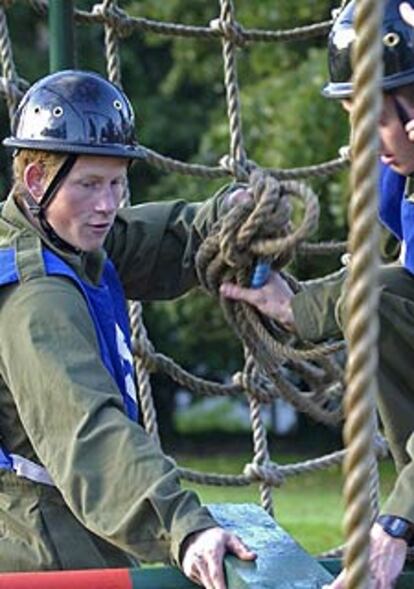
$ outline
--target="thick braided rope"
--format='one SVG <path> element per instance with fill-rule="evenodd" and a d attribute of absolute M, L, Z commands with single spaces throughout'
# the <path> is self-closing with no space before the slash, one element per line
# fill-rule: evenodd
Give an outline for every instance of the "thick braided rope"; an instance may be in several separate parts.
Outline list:
<path fill-rule="evenodd" d="M 104 28 L 105 34 L 105 47 L 107 71 L 108 79 L 120 87 L 122 87 L 121 76 L 121 66 L 119 52 L 118 34 L 116 28 L 110 24 L 110 20 L 106 20 Z M 117 2 L 112 0 L 104 0 L 101 6 L 104 14 L 110 11 L 111 7 L 116 7 Z"/>
<path fill-rule="evenodd" d="M 288 260 L 286 253 L 295 248 L 316 226 L 319 211 L 317 199 L 312 192 L 290 182 L 280 184 L 273 178 L 267 177 L 265 182 L 259 172 L 254 173 L 251 186 L 257 205 L 251 204 L 233 208 L 216 226 L 216 230 L 204 241 L 197 255 L 197 267 L 201 284 L 212 294 L 217 295 L 221 282 L 225 279 L 238 278 L 241 284 L 245 284 L 245 276 L 249 276 L 251 268 L 258 255 L 268 256 L 282 265 Z M 228 322 L 262 368 L 271 382 L 274 392 L 314 418 L 327 424 L 337 423 L 341 416 L 340 411 L 325 407 L 326 399 L 320 394 L 316 397 L 303 394 L 280 372 L 285 360 L 295 362 L 305 380 L 316 383 L 316 369 L 304 364 L 308 360 L 319 360 L 320 365 L 319 380 L 319 393 L 334 381 L 341 378 L 341 371 L 325 356 L 342 348 L 342 343 L 308 349 L 297 349 L 274 339 L 274 328 L 271 333 L 258 314 L 248 305 L 223 299 L 221 302 Z M 287 234 L 285 227 L 289 214 L 284 201 L 296 189 L 295 196 L 306 202 L 303 223 Z M 265 389 L 246 371 L 236 382 L 253 397 L 257 399 L 257 392 Z M 263 227 L 264 219 L 268 233 L 264 235 L 256 232 Z M 329 378 L 325 379 L 321 376 L 329 373 Z"/>
<path fill-rule="evenodd" d="M 223 48 L 224 80 L 226 92 L 228 121 L 229 121 L 230 143 L 230 155 L 236 165 L 233 166 L 233 176 L 238 179 L 245 179 L 246 175 L 242 173 L 246 164 L 246 155 L 243 143 L 243 138 L 240 99 L 240 94 L 237 77 L 237 64 L 235 30 L 235 21 L 234 8 L 232 0 L 220 0 L 220 18 L 217 22 L 224 35 L 222 43 Z M 238 169 L 241 168 L 242 172 Z"/>
<path fill-rule="evenodd" d="M 99 23 L 104 24 L 109 21 L 111 25 L 119 30 L 121 36 L 126 36 L 135 31 L 141 31 L 173 37 L 189 38 L 194 37 L 203 40 L 219 39 L 223 36 L 223 32 L 215 26 L 214 19 L 209 27 L 183 25 L 183 24 L 158 21 L 144 18 L 130 17 L 124 11 L 110 7 L 106 9 L 108 4 L 105 0 L 100 4 L 96 4 L 90 12 L 76 9 L 75 14 L 76 21 L 83 24 Z M 306 39 L 327 34 L 331 28 L 333 20 L 322 22 L 290 29 L 277 31 L 271 30 L 245 29 L 237 23 L 235 29 L 235 38 L 239 39 L 242 44 L 252 42 L 274 42 Z M 29 0 L 30 4 L 42 15 L 46 14 L 48 9 L 48 0 Z M 10 4 L 12 0 L 0 0 L 0 4 Z"/>
<path fill-rule="evenodd" d="M 269 42 L 290 41 L 310 38 L 327 34 L 332 24 L 331 20 L 291 29 L 275 31 L 269 30 L 245 29 L 239 24 L 235 22 L 232 29 L 217 27 L 217 20 L 212 20 L 209 27 L 197 26 L 191 26 L 175 23 L 169 23 L 143 18 L 131 17 L 119 10 L 104 13 L 101 9 L 102 4 L 97 4 L 91 12 L 76 10 L 75 17 L 79 22 L 87 23 L 94 22 L 103 23 L 109 19 L 113 25 L 121 31 L 123 35 L 128 35 L 135 31 L 141 31 L 173 37 L 189 38 L 194 37 L 203 40 L 220 39 L 229 35 L 231 29 L 235 41 L 239 46 L 251 42 Z M 46 5 L 46 0 L 42 0 Z"/>
<path fill-rule="evenodd" d="M 144 360 L 139 356 L 135 354 L 135 373 L 142 417 L 144 426 L 149 435 L 160 445 L 156 412 L 151 390 L 150 376 Z M 121 65 L 119 57 L 117 32 L 111 24 L 111 20 L 105 20 L 105 43 L 107 63 L 108 78 L 114 83 L 121 87 Z M 129 312 L 132 336 L 132 346 L 138 341 L 148 342 L 147 333 L 142 320 L 142 307 L 140 303 L 134 301 L 129 303 Z M 108 11 L 112 8 L 116 8 L 117 0 L 105 0 L 102 5 L 103 11 Z M 130 203 L 130 196 L 129 189 L 127 189 L 124 198 L 123 206 L 128 206 Z"/>
<path fill-rule="evenodd" d="M 380 509 L 380 478 L 378 464 L 378 456 L 374 454 L 371 458 L 370 473 L 370 495 L 371 517 L 371 525 L 373 524 L 378 516 Z M 373 434 L 375 439 L 381 439 L 378 426 L 378 416 L 374 410 L 373 415 L 374 426 L 373 424 Z M 388 454 L 388 447 L 384 440 L 381 457 L 386 457 Z"/>
<path fill-rule="evenodd" d="M 322 387 L 322 393 L 305 393 L 294 386 L 282 372 L 277 372 L 275 378 L 271 381 L 244 371 L 236 374 L 233 378 L 233 384 L 229 385 L 208 381 L 193 375 L 182 368 L 171 359 L 161 354 L 157 353 L 148 345 L 148 341 L 143 341 L 134 339 L 134 353 L 139 356 L 150 371 L 159 371 L 169 375 L 173 381 L 198 395 L 209 396 L 230 396 L 234 397 L 241 396 L 245 390 L 249 397 L 253 397 L 266 405 L 277 398 L 282 398 L 290 403 L 299 411 L 307 414 L 315 420 L 331 425 L 338 424 L 342 414 L 340 409 L 325 407 L 330 404 L 330 398 L 336 399 L 342 390 L 341 384 L 334 385 L 330 383 Z M 307 383 L 312 381 L 308 374 L 304 379 Z M 321 386 L 321 382 L 314 386 Z"/>
<path fill-rule="evenodd" d="M 6 98 L 10 120 L 12 120 L 14 114 L 19 100 L 18 85 L 18 79 L 13 58 L 12 46 L 8 30 L 5 8 L 1 5 L 0 10 L 0 56 L 2 67 L 3 78 L 2 79 L 2 84 L 5 90 Z M 3 3 L 4 4 L 7 8 L 7 4 Z"/>
<path fill-rule="evenodd" d="M 152 393 L 149 368 L 144 357 L 137 355 L 135 357 L 135 371 L 140 402 L 140 409 L 142 414 L 144 426 L 146 430 L 157 443 L 161 445 L 159 435 L 156 411 Z M 146 346 L 151 346 L 143 320 L 142 313 L 142 305 L 135 301 L 130 304 L 130 316 L 132 336 L 132 345 L 135 346 L 139 340 Z"/>
<path fill-rule="evenodd" d="M 381 42 L 380 35 L 383 5 L 376 0 L 358 0 L 356 4 L 355 24 L 356 36 L 354 59 L 354 86 L 353 129 L 352 196 L 349 213 L 350 221 L 350 265 L 346 333 L 349 344 L 349 350 L 346 374 L 348 388 L 345 400 L 346 422 L 344 432 L 344 437 L 348 451 L 344 465 L 345 479 L 344 491 L 346 510 L 344 521 L 347 538 L 347 546 L 345 555 L 346 585 L 348 589 L 368 588 L 369 578 L 369 532 L 372 520 L 370 505 L 370 474 L 373 457 L 372 445 L 374 426 L 374 398 L 376 386 L 375 376 L 377 365 L 376 345 L 378 328 L 376 314 L 378 293 L 376 287 L 378 261 L 377 206 L 376 200 L 378 143 L 377 130 L 380 105 L 381 53 Z"/>
<path fill-rule="evenodd" d="M 341 417 L 341 409 L 325 409 L 324 405 L 329 401 L 324 394 L 320 400 L 314 398 L 314 393 L 304 393 L 292 384 L 281 372 L 277 374 L 277 378 L 272 382 L 263 378 L 263 376 L 253 375 L 245 370 L 234 375 L 232 384 L 227 385 L 206 380 L 195 376 L 182 368 L 170 358 L 155 352 L 147 339 L 142 338 L 133 340 L 134 353 L 142 359 L 146 368 L 152 372 L 162 372 L 170 376 L 173 381 L 197 395 L 210 396 L 223 396 L 240 397 L 246 392 L 249 397 L 253 397 L 265 405 L 277 398 L 282 398 L 290 403 L 299 411 L 307 414 L 314 419 L 330 425 L 338 424 Z"/>
<path fill-rule="evenodd" d="M 342 416 L 342 412 L 337 399 L 339 394 L 333 395 L 332 390 L 343 390 L 338 383 L 326 385 L 316 393 L 306 393 L 293 384 L 287 373 L 282 372 L 286 367 L 278 358 L 274 358 L 275 369 L 273 373 L 264 375 L 258 371 L 253 375 L 245 370 L 234 377 L 234 382 L 244 388 L 249 396 L 254 398 L 265 404 L 271 402 L 276 398 L 280 398 L 288 402 L 300 412 L 306 414 L 315 420 L 330 426 L 339 424 Z M 311 379 L 307 376 L 304 381 L 309 383 Z"/>
<path fill-rule="evenodd" d="M 256 467 L 266 469 L 270 459 L 268 447 L 266 431 L 261 410 L 261 404 L 258 399 L 254 397 L 250 397 L 249 402 L 251 426 L 253 435 L 253 447 L 254 455 L 253 462 Z M 264 509 L 273 517 L 273 504 L 271 486 L 267 481 L 262 481 L 259 488 L 260 492 L 261 503 Z M 252 372 L 255 370 L 255 364 L 247 349 L 245 352 L 245 371 Z"/>
<path fill-rule="evenodd" d="M 218 294 L 222 280 L 236 278 L 237 270 L 244 266 L 245 275 L 249 275 L 258 256 L 269 257 L 275 260 L 298 247 L 314 230 L 318 222 L 319 204 L 316 195 L 307 187 L 292 181 L 280 183 L 268 176 L 264 188 L 261 174 L 255 172 L 251 186 L 257 194 L 257 204 L 236 206 L 216 226 L 216 230 L 204 241 L 197 255 L 197 266 L 201 284 L 212 294 Z M 246 322 L 254 325 L 254 332 L 250 337 L 251 341 L 259 336 L 261 344 L 265 341 L 266 345 L 271 351 L 271 355 L 280 356 L 285 359 L 296 360 L 317 359 L 340 349 L 343 344 L 336 344 L 310 349 L 297 349 L 282 344 L 275 340 L 264 327 L 251 307 L 241 303 L 233 303 L 223 300 L 222 304 L 230 322 L 237 326 L 238 335 L 243 335 Z M 296 198 L 304 203 L 305 213 L 301 224 L 289 233 L 284 230 L 280 234 L 280 228 L 279 203 L 289 196 Z M 264 224 L 266 228 L 265 233 L 261 232 Z M 281 200 L 280 193 L 281 189 L 284 195 Z"/>
<path fill-rule="evenodd" d="M 241 116 L 240 94 L 237 77 L 237 68 L 236 43 L 241 44 L 239 32 L 236 27 L 234 8 L 232 0 L 220 0 L 220 18 L 216 23 L 222 31 L 224 35 L 222 43 L 223 50 L 224 80 L 226 91 L 227 110 L 230 136 L 230 148 L 229 153 L 234 163 L 232 172 L 235 178 L 245 180 L 247 175 L 246 164 L 247 157 L 243 143 L 242 121 Z M 260 402 L 252 396 L 249 401 L 253 440 L 254 462 L 261 466 L 266 465 L 269 460 L 267 438 L 260 410 Z M 263 507 L 269 514 L 273 516 L 273 508 L 271 486 L 266 483 L 261 483 L 260 488 L 261 502 Z M 248 351 L 245 358 L 248 363 Z"/>
<path fill-rule="evenodd" d="M 219 486 L 247 486 L 252 483 L 265 482 L 273 487 L 280 487 L 287 478 L 298 476 L 305 473 L 310 473 L 327 469 L 342 464 L 346 456 L 347 450 L 340 450 L 319 458 L 307 460 L 300 462 L 287 465 L 282 465 L 269 461 L 263 465 L 254 462 L 246 464 L 242 474 L 234 475 L 225 475 L 221 474 L 200 472 L 189 468 L 180 467 L 180 475 L 183 479 L 200 484 Z M 387 450 L 387 442 L 379 435 L 375 440 L 375 452 L 378 457 L 385 457 Z"/>
<path fill-rule="evenodd" d="M 221 178 L 225 178 L 232 174 L 236 168 L 237 175 L 243 179 L 247 178 L 246 169 L 239 166 L 235 159 L 227 155 L 220 158 L 218 166 L 209 166 L 201 164 L 186 163 L 161 154 L 145 146 L 141 146 L 143 159 L 147 163 L 165 172 L 172 172 L 186 175 L 206 178 L 210 179 Z M 285 169 L 261 168 L 268 173 L 278 179 L 291 179 L 324 177 L 337 172 L 348 167 L 349 163 L 348 158 L 343 156 L 321 164 L 299 168 Z M 252 170 L 259 167 L 255 162 L 247 159 L 246 166 L 247 170 Z"/>

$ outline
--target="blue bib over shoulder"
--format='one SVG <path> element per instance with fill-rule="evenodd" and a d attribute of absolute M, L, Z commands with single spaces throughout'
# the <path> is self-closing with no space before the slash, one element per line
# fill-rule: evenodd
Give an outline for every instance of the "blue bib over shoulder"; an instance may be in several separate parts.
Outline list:
<path fill-rule="evenodd" d="M 379 217 L 382 222 L 394 235 L 398 240 L 403 241 L 403 236 L 401 218 L 401 211 L 406 181 L 406 177 L 399 174 L 386 165 L 381 163 L 379 172 Z"/>
<path fill-rule="evenodd" d="M 68 264 L 50 250 L 44 248 L 42 252 L 45 272 L 48 275 L 60 275 L 71 279 L 82 292 L 95 328 L 102 361 L 106 368 L 117 385 L 123 400 L 125 411 L 129 418 L 136 421 L 138 416 L 133 360 L 129 327 L 129 322 L 123 289 L 114 266 L 110 260 L 106 260 L 102 276 L 98 286 L 91 285 L 82 280 Z M 54 484 L 49 480 L 41 480 L 44 476 L 48 477 L 46 472 L 34 472 L 38 469 L 45 471 L 44 468 L 16 455 L 8 454 L 5 450 L 0 448 L 0 468 L 12 469 L 18 474 L 27 478 L 48 484 Z M 20 278 L 16 261 L 16 254 L 14 249 L 0 249 L 0 286 L 11 284 L 19 282 Z M 30 475 L 32 465 L 34 474 Z"/>
<path fill-rule="evenodd" d="M 406 190 L 407 178 L 399 174 L 387 166 L 382 164 L 380 170 L 380 176 L 379 215 L 381 220 L 401 242 L 401 262 L 406 269 L 412 274 L 414 274 L 414 202 L 411 195 L 406 195 Z"/>

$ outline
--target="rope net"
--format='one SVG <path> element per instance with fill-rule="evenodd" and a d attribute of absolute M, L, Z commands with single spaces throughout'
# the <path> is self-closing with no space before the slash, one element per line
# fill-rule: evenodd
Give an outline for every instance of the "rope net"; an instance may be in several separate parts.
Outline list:
<path fill-rule="evenodd" d="M 128 16 L 114 0 L 105 0 L 88 11 L 75 9 L 75 22 L 103 25 L 108 79 L 122 86 L 119 45 L 123 38 L 138 33 L 216 41 L 221 44 L 230 138 L 228 155 L 219 158 L 215 166 L 185 163 L 158 153 L 146 146 L 141 146 L 146 163 L 163 171 L 210 179 L 231 177 L 248 184 L 253 194 L 252 203 L 236 206 L 223 217 L 203 243 L 197 255 L 196 264 L 200 283 L 208 293 L 219 300 L 228 323 L 243 343 L 246 362 L 229 385 L 208 381 L 190 374 L 170 358 L 155 351 L 143 323 L 141 305 L 135 302 L 129 304 L 137 379 L 143 423 L 148 433 L 160 444 L 155 408 L 151 391 L 150 372 L 162 372 L 196 395 L 247 397 L 250 409 L 254 456 L 239 475 L 221 475 L 180 468 L 182 479 L 202 484 L 244 486 L 259 483 L 261 504 L 273 515 L 272 488 L 281 486 L 286 478 L 340 464 L 346 453 L 345 449 L 316 459 L 283 466 L 270 459 L 266 429 L 260 409 L 280 397 L 314 419 L 327 425 L 337 425 L 342 419 L 341 399 L 344 391 L 343 353 L 345 346 L 344 341 L 331 341 L 315 346 L 287 332 L 276 322 L 265 319 L 245 303 L 220 299 L 218 292 L 222 280 L 233 280 L 247 286 L 257 258 L 264 258 L 281 271 L 296 293 L 307 286 L 282 269 L 296 254 L 322 255 L 346 251 L 346 243 L 307 243 L 308 239 L 319 225 L 319 198 L 303 180 L 333 174 L 348 166 L 348 150 L 342 149 L 339 157 L 331 161 L 306 167 L 290 169 L 265 168 L 248 158 L 243 137 L 237 62 L 237 52 L 252 43 L 276 43 L 326 35 L 333 20 L 287 30 L 246 29 L 237 20 L 233 0 L 219 0 L 219 15 L 205 27 L 163 22 Z M 0 58 L 2 66 L 0 88 L 11 118 L 20 98 L 29 85 L 16 71 L 5 12 L 15 4 L 10 0 L 0 0 Z M 371 500 L 374 514 L 378 509 L 378 479 L 375 466 L 371 466 Z M 292 199 L 302 203 L 303 217 L 295 226 L 291 219 Z M 46 17 L 48 9 L 47 0 L 28 0 L 33 9 Z M 376 432 L 375 449 L 377 456 L 384 456 L 388 450 L 383 438 Z M 124 199 L 124 206 L 130 202 L 129 192 Z M 302 384 L 300 388 L 293 383 L 299 380 Z M 336 555 L 337 550 L 326 554 Z"/>

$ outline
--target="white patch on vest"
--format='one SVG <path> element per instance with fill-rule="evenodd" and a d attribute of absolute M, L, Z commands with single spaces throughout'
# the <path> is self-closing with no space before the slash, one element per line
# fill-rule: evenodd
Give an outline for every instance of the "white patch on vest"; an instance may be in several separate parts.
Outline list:
<path fill-rule="evenodd" d="M 406 260 L 406 258 L 407 248 L 405 240 L 401 242 L 400 255 L 400 262 L 404 267 Z"/>
<path fill-rule="evenodd" d="M 136 389 L 135 385 L 134 380 L 131 374 L 129 374 L 125 377 L 126 391 L 127 393 L 129 397 L 130 397 L 136 402 L 137 399 L 136 394 Z"/>
<path fill-rule="evenodd" d="M 127 374 L 125 374 L 125 386 L 128 396 L 132 398 L 136 402 L 137 399 L 135 383 L 133 377 L 134 370 L 133 357 L 129 348 L 126 340 L 125 335 L 117 323 L 116 325 L 116 338 L 118 351 L 120 356 L 123 363 L 127 363 L 130 368 L 130 372 Z"/>

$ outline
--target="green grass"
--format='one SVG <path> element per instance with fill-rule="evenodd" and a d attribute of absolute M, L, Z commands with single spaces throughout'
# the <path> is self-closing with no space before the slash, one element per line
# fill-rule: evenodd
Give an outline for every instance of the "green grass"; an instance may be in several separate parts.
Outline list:
<path fill-rule="evenodd" d="M 342 544 L 344 540 L 342 532 L 343 502 L 342 497 L 342 477 L 340 467 L 334 467 L 328 470 L 295 476 L 287 479 L 281 488 L 274 491 L 273 495 L 276 518 L 280 525 L 294 537 L 306 550 L 315 555 Z M 260 503 L 258 485 L 238 488 L 222 487 L 209 487 L 185 483 L 185 487 L 195 489 L 204 503 Z M 180 465 L 208 472 L 235 474 L 241 473 L 245 464 L 249 461 L 249 456 L 223 456 L 210 458 L 177 457 Z M 382 500 L 391 490 L 395 477 L 392 461 L 383 461 L 380 465 L 381 489 Z M 301 457 L 278 457 L 279 464 L 302 461 Z"/>

